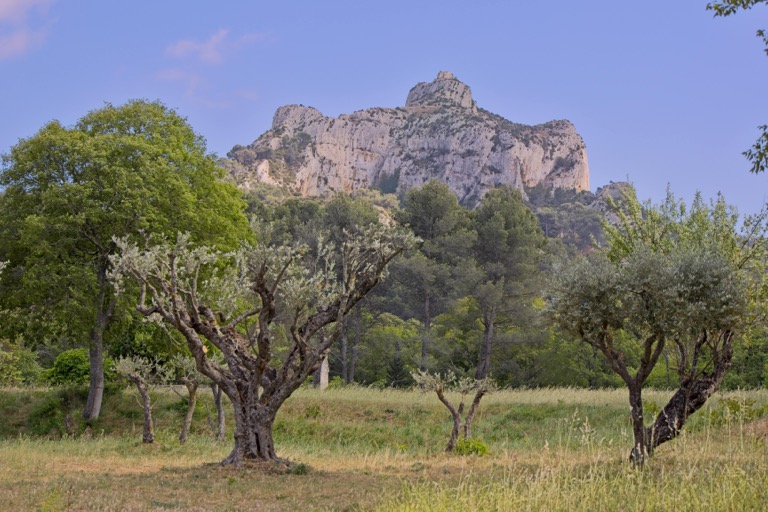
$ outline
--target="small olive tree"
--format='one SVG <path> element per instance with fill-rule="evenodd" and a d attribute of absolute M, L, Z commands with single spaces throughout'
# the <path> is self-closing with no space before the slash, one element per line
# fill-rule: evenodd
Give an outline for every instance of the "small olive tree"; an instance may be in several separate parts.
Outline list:
<path fill-rule="evenodd" d="M 129 379 L 136 387 L 141 398 L 141 404 L 143 408 L 144 419 L 142 441 L 146 444 L 154 443 L 154 423 L 152 415 L 152 400 L 150 392 L 155 386 L 166 384 L 169 380 L 170 376 L 168 369 L 154 361 L 138 356 L 123 357 L 114 362 L 117 373 Z"/>
<path fill-rule="evenodd" d="M 465 441 L 471 438 L 471 428 L 473 420 L 481 399 L 486 395 L 496 390 L 496 384 L 489 378 L 480 380 L 468 378 L 460 378 L 450 371 L 443 375 L 438 373 L 432 374 L 422 371 L 410 374 L 417 384 L 424 392 L 431 391 L 435 392 L 439 400 L 450 411 L 453 421 L 452 431 L 445 451 L 452 452 L 456 446 L 461 430 L 463 430 L 463 437 Z M 450 391 L 460 393 L 460 399 L 457 406 L 450 402 L 445 395 Z M 463 418 L 466 398 L 470 393 L 474 393 L 473 399 L 467 414 Z"/>
<path fill-rule="evenodd" d="M 188 437 L 192 422 L 193 417 L 197 402 L 197 391 L 200 386 L 209 382 L 209 379 L 197 371 L 195 359 L 187 355 L 176 354 L 167 363 L 171 377 L 171 382 L 183 384 L 187 391 L 187 408 L 179 438 L 180 443 L 185 443 Z"/>
<path fill-rule="evenodd" d="M 607 250 L 563 267 L 554 277 L 550 292 L 549 305 L 555 324 L 600 352 L 628 387 L 634 444 L 630 457 L 635 464 L 642 464 L 657 446 L 676 437 L 690 415 L 696 412 L 719 387 L 730 365 L 736 339 L 748 326 L 764 295 L 760 267 L 765 261 L 764 243 L 765 215 L 745 219 L 742 224 L 743 234 L 738 233 L 738 216 L 721 198 L 707 206 L 698 195 L 690 209 L 670 195 L 661 206 L 642 205 L 630 194 L 618 215 L 618 224 L 605 227 L 609 245 Z M 645 425 L 642 400 L 642 387 L 667 347 L 680 379 L 679 388 L 650 426 Z M 629 354 L 639 349 L 640 357 L 635 367 L 631 366 Z"/>
<path fill-rule="evenodd" d="M 142 248 L 123 240 L 117 241 L 119 252 L 112 260 L 112 280 L 119 291 L 124 276 L 136 279 L 142 288 L 138 311 L 147 317 L 171 326 L 182 334 L 200 372 L 216 383 L 231 401 L 235 415 L 235 447 L 222 464 L 239 464 L 248 460 L 283 461 L 276 456 L 272 432 L 276 413 L 285 401 L 320 365 L 341 333 L 344 319 L 382 278 L 389 263 L 415 241 L 412 234 L 393 227 L 373 226 L 355 234 L 347 233 L 338 245 L 320 243 L 312 255 L 306 247 L 257 245 L 243 248 L 234 254 L 222 254 L 203 248 L 192 248 L 186 236 L 180 235 L 174 243 L 164 243 Z M 209 342 L 223 354 L 225 364 L 219 364 L 207 355 Z M 279 358 L 276 353 L 276 344 L 281 339 L 288 347 Z"/>

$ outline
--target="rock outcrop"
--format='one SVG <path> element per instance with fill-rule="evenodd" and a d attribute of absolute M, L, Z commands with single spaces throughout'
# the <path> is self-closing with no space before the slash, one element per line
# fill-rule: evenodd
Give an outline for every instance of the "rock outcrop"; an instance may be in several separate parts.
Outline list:
<path fill-rule="evenodd" d="M 531 126 L 517 124 L 479 108 L 473 99 L 470 88 L 458 80 L 449 72 L 440 72 L 434 82 L 417 84 L 409 92 L 405 106 L 398 108 L 372 108 L 333 118 L 325 116 L 316 109 L 299 105 L 281 106 L 274 115 L 272 128 L 248 146 L 234 146 L 224 163 L 239 185 L 247 190 L 257 182 L 283 186 L 297 194 L 313 196 L 342 191 L 349 193 L 362 188 L 375 188 L 387 193 L 404 191 L 422 185 L 433 178 L 448 183 L 463 205 L 472 206 L 490 189 L 500 185 L 508 185 L 521 190 L 541 184 L 553 187 L 589 190 L 589 175 L 586 150 L 582 139 L 569 121 L 562 120 Z"/>

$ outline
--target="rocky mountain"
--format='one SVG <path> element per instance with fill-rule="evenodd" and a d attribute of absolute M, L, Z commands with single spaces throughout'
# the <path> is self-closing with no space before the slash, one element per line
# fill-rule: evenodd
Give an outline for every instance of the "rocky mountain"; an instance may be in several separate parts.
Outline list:
<path fill-rule="evenodd" d="M 248 190 L 258 182 L 281 186 L 296 194 L 314 196 L 342 191 L 350 193 L 362 188 L 374 188 L 386 193 L 399 193 L 435 178 L 447 183 L 465 206 L 473 206 L 490 189 L 499 185 L 508 185 L 521 190 L 539 185 L 580 191 L 590 189 L 586 149 L 583 141 L 570 121 L 562 120 L 531 126 L 514 123 L 478 107 L 472 96 L 470 88 L 444 70 L 431 83 L 419 83 L 410 90 L 404 107 L 366 109 L 336 118 L 325 116 L 317 109 L 300 105 L 283 106 L 276 111 L 271 128 L 248 146 L 234 146 L 223 163 L 241 187 Z"/>

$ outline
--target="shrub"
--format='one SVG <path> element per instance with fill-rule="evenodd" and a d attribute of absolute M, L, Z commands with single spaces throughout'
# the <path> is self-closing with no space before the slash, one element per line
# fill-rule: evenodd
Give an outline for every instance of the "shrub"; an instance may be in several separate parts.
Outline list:
<path fill-rule="evenodd" d="M 468 455 L 475 455 L 484 456 L 490 454 L 490 449 L 488 445 L 477 439 L 469 438 L 467 439 L 460 439 L 457 444 L 454 450 L 455 454 L 463 456 Z"/>
<path fill-rule="evenodd" d="M 90 375 L 90 369 L 89 356 L 85 348 L 67 350 L 61 353 L 56 359 L 52 368 L 44 372 L 45 378 L 49 383 L 54 385 L 73 384 L 85 384 L 89 382 Z M 115 377 L 114 361 L 110 358 L 105 358 L 104 364 L 105 380 L 109 381 Z"/>
<path fill-rule="evenodd" d="M 0 386 L 15 386 L 21 384 L 21 372 L 17 369 L 18 357 L 15 353 L 6 351 L 0 350 Z"/>
<path fill-rule="evenodd" d="M 32 351 L 0 339 L 0 386 L 16 386 L 25 384 L 29 385 L 33 385 L 39 382 L 42 370 L 37 362 L 36 354 Z"/>

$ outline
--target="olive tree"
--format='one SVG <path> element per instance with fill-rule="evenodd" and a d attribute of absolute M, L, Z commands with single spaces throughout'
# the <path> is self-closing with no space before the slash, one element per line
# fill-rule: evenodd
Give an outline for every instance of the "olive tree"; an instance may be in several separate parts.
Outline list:
<path fill-rule="evenodd" d="M 117 372 L 131 381 L 136 387 L 140 395 L 144 418 L 142 440 L 146 444 L 154 443 L 154 423 L 152 415 L 152 399 L 150 392 L 156 386 L 166 384 L 170 376 L 168 370 L 156 361 L 137 356 L 120 358 L 114 363 Z"/>
<path fill-rule="evenodd" d="M 640 465 L 657 446 L 676 437 L 690 415 L 696 412 L 719 387 L 730 365 L 735 340 L 748 326 L 762 293 L 758 266 L 764 262 L 765 216 L 746 219 L 743 224 L 744 234 L 737 234 L 738 215 L 720 198 L 707 207 L 698 195 L 690 209 L 670 195 L 664 204 L 655 207 L 647 203 L 643 206 L 630 194 L 616 226 L 606 226 L 609 248 L 562 268 L 553 280 L 549 303 L 553 320 L 558 326 L 594 348 L 603 355 L 628 388 L 634 443 L 630 459 Z M 642 387 L 667 347 L 680 378 L 679 387 L 652 424 L 646 425 L 643 413 Z M 639 348 L 640 358 L 635 368 L 628 363 L 633 343 Z"/>
<path fill-rule="evenodd" d="M 167 363 L 171 373 L 173 382 L 182 384 L 187 389 L 187 409 L 179 436 L 179 440 L 182 444 L 187 441 L 192 422 L 193 417 L 197 402 L 197 392 L 200 385 L 210 383 L 209 379 L 197 371 L 195 359 L 187 355 L 176 354 Z M 217 403 L 217 409 L 220 409 Z"/>
<path fill-rule="evenodd" d="M 314 255 L 302 246 L 247 245 L 235 253 L 223 254 L 203 248 L 190 247 L 188 236 L 181 235 L 172 243 L 160 243 L 142 248 L 125 240 L 118 240 L 119 253 L 112 258 L 114 283 L 119 291 L 126 276 L 140 282 L 141 294 L 137 310 L 146 317 L 165 323 L 182 334 L 199 370 L 221 388 L 233 404 L 235 421 L 234 449 L 221 463 L 238 465 L 249 460 L 278 461 L 273 440 L 273 426 L 277 412 L 285 401 L 320 365 L 341 333 L 344 319 L 382 278 L 389 262 L 414 242 L 413 235 L 395 228 L 379 226 L 367 228 L 356 234 L 347 233 L 339 245 L 320 243 Z M 208 355 L 208 343 L 223 353 L 225 364 L 219 364 Z M 277 349 L 281 342 L 285 345 L 279 357 Z"/>
<path fill-rule="evenodd" d="M 430 391 L 435 392 L 439 400 L 450 412 L 453 422 L 450 438 L 445 451 L 452 452 L 455 448 L 461 431 L 463 431 L 463 437 L 465 441 L 471 438 L 471 426 L 481 400 L 486 395 L 496 390 L 496 384 L 489 378 L 479 380 L 466 377 L 460 378 L 450 371 L 443 375 L 437 373 L 431 374 L 424 371 L 411 373 L 412 378 L 424 392 Z M 461 396 L 457 406 L 446 397 L 446 392 L 456 392 Z M 474 393 L 470 407 L 464 416 L 466 398 L 470 393 Z"/>

